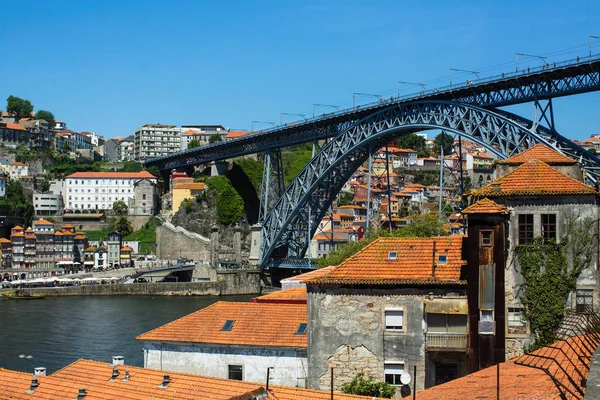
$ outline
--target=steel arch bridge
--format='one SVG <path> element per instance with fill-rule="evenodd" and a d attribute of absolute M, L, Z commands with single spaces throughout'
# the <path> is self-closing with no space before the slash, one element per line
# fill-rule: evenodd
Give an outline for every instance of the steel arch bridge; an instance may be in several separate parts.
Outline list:
<path fill-rule="evenodd" d="M 537 143 L 542 143 L 560 150 L 579 160 L 589 180 L 595 182 L 600 176 L 600 160 L 569 140 L 561 136 L 552 128 L 545 127 L 537 123 L 507 112 L 487 109 L 466 103 L 441 100 L 424 100 L 405 103 L 398 103 L 379 110 L 363 118 L 344 130 L 323 146 L 320 150 L 288 187 L 264 219 L 261 234 L 261 244 L 259 264 L 263 269 L 272 255 L 302 258 L 319 223 L 326 213 L 328 208 L 345 183 L 359 166 L 367 160 L 371 152 L 385 145 L 391 138 L 418 131 L 439 129 L 456 134 L 479 144 L 500 158 L 506 158 Z"/>

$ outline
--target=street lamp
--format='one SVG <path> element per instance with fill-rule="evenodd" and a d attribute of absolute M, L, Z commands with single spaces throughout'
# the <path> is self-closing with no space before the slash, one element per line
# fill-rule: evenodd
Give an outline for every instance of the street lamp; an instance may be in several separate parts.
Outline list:
<path fill-rule="evenodd" d="M 377 98 L 381 101 L 382 97 L 381 95 L 366 93 L 359 93 L 355 92 L 354 94 L 353 92 L 353 109 L 357 108 L 356 107 L 356 96 L 372 96 Z"/>
<path fill-rule="evenodd" d="M 542 56 L 528 54 L 522 53 L 516 53 L 516 72 L 518 72 L 518 61 L 520 56 L 538 58 L 542 60 L 544 64 L 544 68 L 548 66 L 547 58 Z"/>
<path fill-rule="evenodd" d="M 267 121 L 260 121 L 255 120 L 251 121 L 251 132 L 255 131 L 254 130 L 253 128 L 255 123 L 270 124 L 274 126 L 276 129 L 277 125 L 273 122 Z"/>
<path fill-rule="evenodd" d="M 31 355 L 20 354 L 19 357 L 19 358 L 24 360 L 25 373 L 26 371 L 27 373 L 27 361 L 33 358 Z"/>
<path fill-rule="evenodd" d="M 318 107 L 328 107 L 335 108 L 337 112 L 337 110 L 341 107 L 334 105 L 323 104 L 313 103 L 313 119 L 315 116 L 315 108 Z"/>
<path fill-rule="evenodd" d="M 479 81 L 480 77 L 480 73 L 476 71 L 466 70 L 460 69 L 450 68 L 450 86 L 452 86 L 452 78 L 453 72 L 462 72 L 474 74 L 477 78 Z"/>
<path fill-rule="evenodd" d="M 299 116 L 305 119 L 306 121 L 306 116 L 305 114 L 291 113 L 287 113 L 283 112 L 281 113 L 280 114 L 280 125 L 283 125 L 283 115 L 294 116 Z"/>
<path fill-rule="evenodd" d="M 592 53 L 592 42 L 597 39 L 600 39 L 600 37 L 591 35 L 589 35 L 589 55 L 591 59 Z"/>
<path fill-rule="evenodd" d="M 402 81 L 398 81 L 398 99 L 400 99 L 400 86 L 401 84 L 410 85 L 418 85 L 422 87 L 424 91 L 425 89 L 426 91 L 426 85 L 421 83 L 410 82 Z"/>

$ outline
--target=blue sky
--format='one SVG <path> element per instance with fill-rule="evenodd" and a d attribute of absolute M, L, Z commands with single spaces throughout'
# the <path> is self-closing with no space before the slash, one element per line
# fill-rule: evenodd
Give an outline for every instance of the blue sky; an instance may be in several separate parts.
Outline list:
<path fill-rule="evenodd" d="M 450 68 L 481 71 L 482 78 L 514 70 L 515 52 L 549 56 L 550 63 L 588 54 L 589 35 L 600 36 L 600 1 L 586 1 L 340 1 L 133 1 L 0 1 L 5 17 L 0 25 L 4 61 L 1 65 L 0 109 L 5 107 L 4 100 L 11 94 L 31 100 L 37 109 L 49 109 L 72 129 L 93 131 L 106 137 L 127 136 L 144 123 L 193 124 L 220 124 L 233 129 L 250 129 L 252 120 L 279 122 L 281 112 L 312 114 L 313 103 L 351 106 L 353 92 L 396 94 L 398 80 L 428 83 L 428 88 L 448 85 Z M 600 132 L 599 93 L 559 99 L 554 102 L 558 132 L 578 140 Z M 520 106 L 515 109 L 525 117 L 533 117 L 533 106 Z M 522 58 L 518 66 L 541 65 L 537 58 Z M 453 80 L 470 79 L 469 74 L 456 74 Z M 600 39 L 593 43 L 594 52 L 600 53 Z M 412 92 L 419 87 L 406 85 L 401 89 Z M 267 128 L 268 124 L 257 124 L 254 128 Z M 316 111 L 328 112 L 334 109 L 321 108 Z"/>

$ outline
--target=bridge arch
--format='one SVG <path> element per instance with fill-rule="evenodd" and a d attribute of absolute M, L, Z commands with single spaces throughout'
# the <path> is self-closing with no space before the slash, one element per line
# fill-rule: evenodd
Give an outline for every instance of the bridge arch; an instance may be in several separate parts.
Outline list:
<path fill-rule="evenodd" d="M 548 132 L 537 126 L 529 126 L 522 120 L 518 122 L 510 119 L 509 115 L 463 103 L 431 100 L 392 105 L 358 121 L 325 144 L 288 187 L 264 220 L 261 235 L 260 267 L 264 267 L 272 254 L 291 257 L 303 257 L 318 224 L 324 216 L 330 204 L 354 171 L 367 160 L 371 152 L 383 146 L 392 138 L 415 132 L 434 129 L 440 129 L 457 134 L 482 146 L 502 159 L 540 142 L 549 145 Z"/>

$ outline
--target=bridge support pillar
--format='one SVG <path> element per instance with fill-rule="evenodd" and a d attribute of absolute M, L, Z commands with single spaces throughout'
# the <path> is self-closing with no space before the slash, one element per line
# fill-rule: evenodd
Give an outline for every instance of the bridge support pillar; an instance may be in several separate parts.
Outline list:
<path fill-rule="evenodd" d="M 257 266 L 259 261 L 260 250 L 261 244 L 261 236 L 262 224 L 258 223 L 251 226 L 251 243 L 249 261 L 250 266 Z"/>
<path fill-rule="evenodd" d="M 265 154 L 265 158 L 261 191 L 261 201 L 259 213 L 259 221 L 262 222 L 270 210 L 277 202 L 285 189 L 281 152 L 278 150 L 270 150 Z"/>
<path fill-rule="evenodd" d="M 217 162 L 211 162 L 210 166 L 211 168 L 211 176 L 217 176 L 226 175 L 228 171 L 228 166 L 227 162 L 215 161 Z"/>

